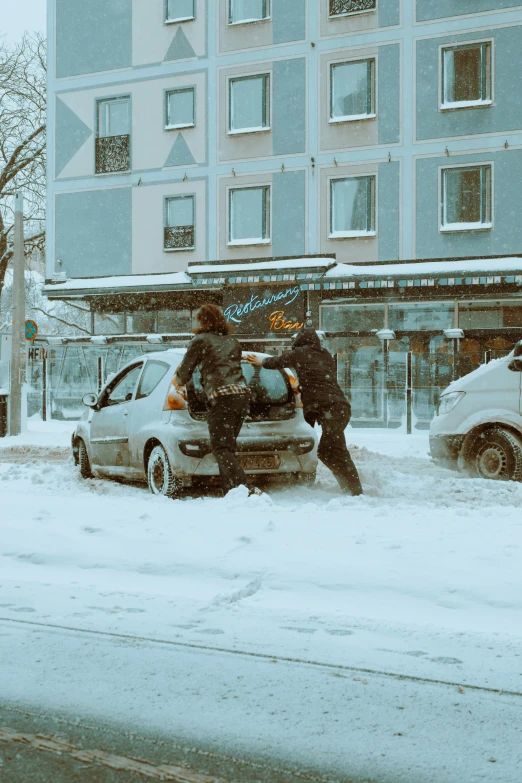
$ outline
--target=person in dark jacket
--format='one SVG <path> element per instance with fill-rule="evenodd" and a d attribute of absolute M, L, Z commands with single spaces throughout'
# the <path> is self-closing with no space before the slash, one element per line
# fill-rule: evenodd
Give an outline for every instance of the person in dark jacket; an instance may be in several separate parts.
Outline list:
<path fill-rule="evenodd" d="M 243 423 L 249 410 L 250 392 L 242 371 L 241 362 L 242 353 L 240 344 L 231 334 L 231 327 L 227 322 L 220 307 L 212 304 L 204 304 L 196 315 L 199 327 L 196 331 L 196 336 L 191 342 L 184 358 L 176 372 L 176 380 L 179 386 L 185 386 L 190 380 L 196 368 L 200 366 L 202 383 L 209 405 L 207 420 L 209 429 L 211 450 L 218 464 L 224 492 L 240 485 L 248 485 L 247 477 L 236 456 L 236 443 Z"/>
<path fill-rule="evenodd" d="M 323 429 L 318 449 L 318 457 L 333 473 L 343 491 L 356 495 L 363 494 L 359 475 L 347 448 L 344 431 L 350 421 L 351 409 L 336 379 L 336 368 L 334 360 L 330 353 L 322 347 L 316 331 L 310 328 L 305 328 L 298 334 L 291 349 L 280 356 L 267 358 L 262 361 L 252 353 L 247 356 L 249 363 L 271 369 L 294 368 L 298 374 L 305 419 L 312 427 L 318 422 Z"/>

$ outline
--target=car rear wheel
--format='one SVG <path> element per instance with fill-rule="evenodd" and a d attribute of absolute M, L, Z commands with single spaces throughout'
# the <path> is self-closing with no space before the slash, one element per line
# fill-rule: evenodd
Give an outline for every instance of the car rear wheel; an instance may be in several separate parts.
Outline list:
<path fill-rule="evenodd" d="M 86 446 L 83 440 L 80 439 L 78 446 L 78 463 L 79 467 L 80 475 L 83 479 L 87 479 L 92 478 L 92 471 L 88 454 Z"/>
<path fill-rule="evenodd" d="M 161 445 L 157 445 L 152 451 L 149 458 L 147 469 L 148 485 L 152 494 L 157 495 L 161 495 L 172 498 L 178 496 L 182 487 L 180 480 L 175 477 L 171 469 L 165 449 Z"/>
<path fill-rule="evenodd" d="M 500 427 L 488 430 L 480 435 L 475 442 L 471 458 L 471 463 L 473 471 L 477 476 L 492 480 L 507 480 L 522 481 L 522 440 L 511 432 Z"/>

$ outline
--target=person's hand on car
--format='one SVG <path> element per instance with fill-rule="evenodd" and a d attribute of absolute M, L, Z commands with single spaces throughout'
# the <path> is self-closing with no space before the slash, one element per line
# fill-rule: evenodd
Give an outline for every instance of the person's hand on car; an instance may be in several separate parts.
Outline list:
<path fill-rule="evenodd" d="M 251 365 L 255 366 L 260 367 L 262 366 L 262 361 L 263 361 L 260 357 L 255 354 L 249 352 L 246 356 L 246 359 Z"/>

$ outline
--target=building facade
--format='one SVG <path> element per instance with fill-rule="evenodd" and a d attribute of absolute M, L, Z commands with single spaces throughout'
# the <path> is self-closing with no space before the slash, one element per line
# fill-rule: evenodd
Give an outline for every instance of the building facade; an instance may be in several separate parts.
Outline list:
<path fill-rule="evenodd" d="M 47 274 L 49 296 L 90 302 L 96 335 L 188 331 L 195 308 L 206 298 L 223 304 L 243 300 L 256 285 L 266 300 L 298 284 L 302 308 L 289 323 L 300 323 L 308 311 L 329 334 L 344 386 L 361 384 L 360 421 L 390 421 L 387 394 L 395 360 L 401 389 L 408 352 L 418 355 L 422 388 L 442 387 L 453 375 L 455 347 L 478 362 L 488 355 L 507 350 L 522 333 L 522 260 L 521 184 L 522 180 L 522 3 L 512 0 L 92 0 L 50 0 L 49 5 L 48 210 Z M 400 262 L 440 258 L 424 271 L 400 271 Z M 279 337 L 288 333 L 271 323 L 259 328 L 259 337 Z M 456 345 L 443 334 L 450 328 L 463 328 L 467 337 Z M 375 333 L 391 327 L 396 340 L 380 340 Z M 422 419 L 429 420 L 435 401 L 432 393 Z M 487 259 L 469 266 L 455 259 Z M 432 368 L 446 368 L 434 380 Z"/>

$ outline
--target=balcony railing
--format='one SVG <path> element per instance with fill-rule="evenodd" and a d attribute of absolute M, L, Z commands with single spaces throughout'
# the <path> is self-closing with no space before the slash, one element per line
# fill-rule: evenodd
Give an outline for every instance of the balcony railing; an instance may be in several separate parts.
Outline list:
<path fill-rule="evenodd" d="M 329 0 L 329 16 L 335 16 L 344 15 L 376 9 L 376 0 Z"/>
<path fill-rule="evenodd" d="M 164 232 L 164 249 L 194 249 L 194 225 L 188 225 L 186 226 L 179 226 L 165 227 Z"/>
<path fill-rule="evenodd" d="M 130 171 L 130 134 L 123 135 L 102 137 L 96 138 L 96 174 L 104 174 Z"/>

